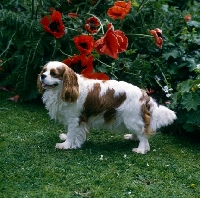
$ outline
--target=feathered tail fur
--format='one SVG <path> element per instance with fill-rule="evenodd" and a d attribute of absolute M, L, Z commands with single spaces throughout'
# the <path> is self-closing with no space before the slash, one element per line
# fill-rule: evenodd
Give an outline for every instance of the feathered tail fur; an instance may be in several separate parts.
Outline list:
<path fill-rule="evenodd" d="M 155 103 L 151 97 L 150 100 L 148 103 L 149 107 L 150 105 L 150 110 L 149 110 L 151 115 L 150 118 L 150 129 L 153 131 L 155 131 L 160 128 L 164 126 L 166 126 L 172 123 L 177 118 L 175 112 L 162 105 L 158 105 L 156 102 Z"/>
<path fill-rule="evenodd" d="M 144 90 L 140 99 L 141 103 L 142 103 L 141 107 L 142 117 L 145 124 L 144 127 L 144 134 L 148 136 L 149 135 L 151 135 L 155 133 L 157 129 L 162 128 L 160 127 L 166 126 L 172 123 L 177 118 L 175 112 L 162 105 L 158 105 L 151 97 L 150 98 Z"/>

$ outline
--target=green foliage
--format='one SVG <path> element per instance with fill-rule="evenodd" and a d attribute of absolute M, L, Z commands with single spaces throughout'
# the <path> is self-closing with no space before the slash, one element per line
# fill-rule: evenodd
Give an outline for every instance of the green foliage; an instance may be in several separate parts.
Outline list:
<path fill-rule="evenodd" d="M 144 89 L 154 89 L 153 97 L 160 103 L 171 102 L 171 107 L 178 113 L 178 121 L 180 130 L 193 131 L 199 130 L 200 125 L 198 119 L 192 119 L 191 116 L 198 115 L 199 107 L 199 70 L 197 66 L 200 62 L 200 2 L 191 0 L 175 2 L 168 0 L 157 1 L 155 0 L 131 0 L 132 7 L 130 13 L 122 20 L 114 20 L 108 17 L 107 10 L 114 4 L 115 0 L 89 0 L 82 2 L 75 0 L 68 1 L 64 0 L 54 1 L 34 0 L 30 1 L 24 0 L 13 1 L 3 0 L 0 4 L 0 61 L 0 86 L 11 86 L 16 94 L 19 94 L 21 99 L 26 100 L 30 100 L 38 97 L 36 81 L 42 65 L 51 60 L 55 60 L 62 61 L 69 57 L 79 53 L 73 41 L 73 37 L 82 34 L 88 34 L 84 28 L 85 21 L 90 17 L 94 15 L 100 19 L 102 27 L 98 34 L 92 36 L 96 40 L 103 36 L 106 31 L 106 23 L 111 22 L 116 30 L 122 30 L 128 38 L 128 49 L 123 53 L 119 54 L 119 58 L 115 60 L 105 55 L 98 55 L 94 50 L 92 54 L 95 58 L 94 67 L 97 72 L 104 72 L 112 79 L 123 80 L 134 84 Z M 40 23 L 41 18 L 50 14 L 49 9 L 51 6 L 62 13 L 62 20 L 66 28 L 66 34 L 58 39 L 49 33 L 45 32 Z M 161 50 L 155 44 L 155 39 L 148 31 L 158 28 L 163 31 L 163 45 Z M 72 18 L 67 15 L 71 12 L 79 14 L 78 18 Z M 184 18 L 188 13 L 192 16 L 191 20 L 186 22 Z"/>
<path fill-rule="evenodd" d="M 199 130 L 200 124 L 200 103 L 199 98 L 200 92 L 199 87 L 200 83 L 200 79 L 196 79 L 198 80 L 188 80 L 181 82 L 178 86 L 177 92 L 175 94 L 174 93 L 172 106 L 176 106 L 178 110 L 178 118 L 179 116 L 178 123 L 181 125 L 183 122 L 183 128 L 187 131 L 192 132 L 196 132 Z"/>

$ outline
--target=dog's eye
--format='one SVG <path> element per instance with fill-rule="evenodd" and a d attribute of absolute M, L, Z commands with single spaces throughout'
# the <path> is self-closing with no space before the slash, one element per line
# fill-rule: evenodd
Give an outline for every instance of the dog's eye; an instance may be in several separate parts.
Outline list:
<path fill-rule="evenodd" d="M 51 71 L 50 74 L 52 76 L 56 76 L 56 73 L 53 71 Z"/>

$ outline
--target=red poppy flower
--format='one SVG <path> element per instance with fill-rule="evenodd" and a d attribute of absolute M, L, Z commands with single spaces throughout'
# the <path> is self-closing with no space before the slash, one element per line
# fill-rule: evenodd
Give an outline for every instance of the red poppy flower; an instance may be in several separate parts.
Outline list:
<path fill-rule="evenodd" d="M 150 34 L 152 34 L 154 36 L 156 44 L 159 48 L 162 48 L 163 39 L 162 38 L 162 30 L 161 30 L 158 28 L 154 29 L 156 30 L 150 30 Z"/>
<path fill-rule="evenodd" d="M 58 38 L 62 37 L 65 33 L 65 26 L 63 24 L 62 19 L 62 15 L 61 13 L 57 11 L 53 11 L 52 15 L 48 16 L 45 16 L 41 19 L 40 23 L 41 23 L 45 31 L 50 33 L 54 35 L 57 39 Z"/>
<path fill-rule="evenodd" d="M 74 55 L 74 56 L 69 58 L 62 61 L 64 63 L 68 66 L 75 72 L 79 74 L 80 74 L 87 68 L 91 74 L 92 70 L 93 72 L 93 66 L 92 61 L 93 63 L 93 57 L 91 56 L 89 56 L 89 58 L 83 54 L 81 55 Z"/>
<path fill-rule="evenodd" d="M 72 57 L 65 60 L 63 60 L 63 64 L 64 63 L 72 69 L 77 73 L 82 75 L 83 76 L 87 78 L 94 79 L 104 80 L 108 80 L 109 78 L 106 74 L 102 73 L 93 73 L 93 65 L 94 57 L 91 55 L 87 56 L 82 54 L 83 55 L 75 55 Z"/>
<path fill-rule="evenodd" d="M 99 25 L 100 27 L 100 21 L 95 17 L 91 17 L 87 19 L 86 22 L 85 26 L 84 26 L 87 31 L 92 34 L 93 34 L 98 32 L 97 28 L 98 28 Z"/>
<path fill-rule="evenodd" d="M 69 12 L 68 15 L 69 17 L 73 18 L 77 18 L 79 15 L 76 13 Z"/>
<path fill-rule="evenodd" d="M 121 30 L 115 30 L 114 32 L 112 24 L 109 24 L 108 27 L 108 29 L 105 35 L 95 42 L 95 48 L 99 54 L 105 54 L 113 58 L 118 58 L 118 53 L 120 53 L 126 50 L 128 45 L 128 39 Z"/>
<path fill-rule="evenodd" d="M 191 20 L 191 16 L 192 15 L 188 14 L 187 15 L 186 14 L 184 18 L 186 22 L 189 22 Z"/>
<path fill-rule="evenodd" d="M 131 1 L 127 2 L 127 3 L 124 1 L 118 1 L 113 4 L 115 5 L 110 8 L 109 9 L 107 12 L 108 16 L 110 17 L 114 20 L 118 19 L 119 17 L 122 21 L 126 15 L 130 12 L 131 6 Z"/>
<path fill-rule="evenodd" d="M 75 36 L 74 39 L 73 38 L 75 44 L 77 48 L 81 54 L 86 54 L 86 55 L 91 53 L 94 47 L 95 41 L 94 43 L 94 38 L 91 36 L 85 35 L 81 35 L 79 36 Z"/>

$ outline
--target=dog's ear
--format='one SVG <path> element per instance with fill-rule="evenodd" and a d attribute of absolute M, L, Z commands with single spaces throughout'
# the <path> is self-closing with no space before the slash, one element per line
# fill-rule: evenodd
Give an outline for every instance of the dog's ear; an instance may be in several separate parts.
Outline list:
<path fill-rule="evenodd" d="M 40 76 L 42 75 L 43 71 L 40 71 L 42 72 L 38 75 L 37 82 L 38 92 L 41 93 L 45 92 L 44 91 L 43 86 L 42 88 L 42 84 L 40 80 Z"/>
<path fill-rule="evenodd" d="M 79 95 L 79 90 L 78 79 L 77 75 L 72 69 L 67 66 L 65 66 L 65 72 L 63 74 L 63 87 L 61 96 L 63 101 L 69 102 L 73 102 L 77 100 Z"/>

